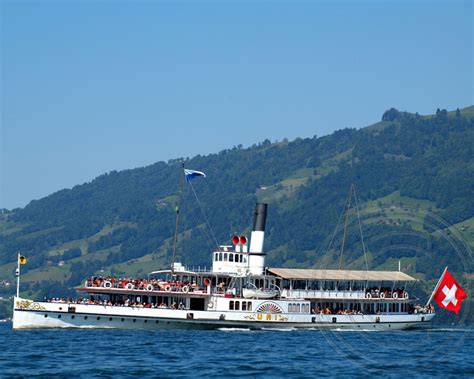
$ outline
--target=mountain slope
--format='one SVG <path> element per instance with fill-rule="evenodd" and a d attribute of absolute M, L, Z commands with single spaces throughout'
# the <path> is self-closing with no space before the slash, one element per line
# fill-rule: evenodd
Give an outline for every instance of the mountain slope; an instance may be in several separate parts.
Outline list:
<path fill-rule="evenodd" d="M 423 280 L 418 290 L 421 295 L 429 289 L 446 264 L 461 276 L 464 284 L 471 286 L 474 203 L 474 106 L 450 113 L 440 109 L 433 116 L 421 116 L 391 109 L 384 113 L 381 122 L 361 130 L 344 129 L 327 136 L 272 143 L 268 140 L 246 149 L 237 147 L 214 154 L 186 159 L 186 166 L 206 172 L 207 178 L 193 181 L 193 188 L 186 186 L 182 210 L 182 225 L 178 255 L 185 264 L 209 266 L 209 251 L 218 243 L 227 243 L 231 233 L 248 233 L 254 204 L 258 200 L 270 203 L 266 242 L 269 266 L 312 266 L 337 267 L 340 259 L 341 227 L 333 235 L 351 183 L 356 185 L 365 240 L 368 250 L 365 258 L 355 216 L 350 219 L 349 236 L 342 259 L 345 267 L 363 268 L 367 262 L 371 268 L 396 268 L 401 258 L 403 269 Z M 0 216 L 0 280 L 12 281 L 17 250 L 21 251 L 30 258 L 22 277 L 25 291 L 41 296 L 45 293 L 57 294 L 60 281 L 71 289 L 88 275 L 101 270 L 118 274 L 140 275 L 169 264 L 170 260 L 180 159 L 165 162 L 159 162 L 147 167 L 104 174 L 92 181 L 30 203 L 25 208 L 5 211 Z M 0 287 L 0 293 L 9 293 L 8 287 Z M 199 204 L 195 199 L 192 189 L 198 194 Z"/>

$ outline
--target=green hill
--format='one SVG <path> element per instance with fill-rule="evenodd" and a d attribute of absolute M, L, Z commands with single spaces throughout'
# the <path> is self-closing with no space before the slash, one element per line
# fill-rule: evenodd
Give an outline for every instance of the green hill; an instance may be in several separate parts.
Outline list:
<path fill-rule="evenodd" d="M 338 267 L 342 228 L 336 229 L 350 185 L 354 183 L 357 189 L 361 220 L 368 252 L 365 258 L 355 216 L 351 218 L 343 260 L 346 268 L 364 268 L 366 260 L 371 269 L 396 269 L 400 259 L 403 270 L 421 279 L 415 290 L 423 299 L 447 264 L 470 293 L 472 286 L 472 250 L 474 239 L 474 106 L 457 111 L 437 110 L 436 115 L 424 116 L 391 109 L 385 112 L 380 122 L 363 129 L 344 129 L 327 136 L 272 143 L 268 140 L 245 149 L 239 146 L 213 154 L 184 159 L 187 167 L 204 171 L 208 178 L 192 181 L 199 199 L 197 203 L 189 184 L 184 189 L 178 259 L 190 266 L 209 266 L 211 250 L 219 243 L 228 243 L 231 233 L 249 233 L 254 203 L 261 200 L 270 203 L 266 237 L 267 266 Z M 140 275 L 170 265 L 178 178 L 181 158 L 140 168 L 104 174 L 91 181 L 32 202 L 22 209 L 4 210 L 0 214 L 0 296 L 11 295 L 14 279 L 17 251 L 21 251 L 30 260 L 23 268 L 22 291 L 31 296 L 41 297 L 45 294 L 64 296 L 74 293 L 72 288 L 94 273 L 105 272 L 117 275 Z M 461 318 L 467 322 L 471 315 L 465 310 Z"/>

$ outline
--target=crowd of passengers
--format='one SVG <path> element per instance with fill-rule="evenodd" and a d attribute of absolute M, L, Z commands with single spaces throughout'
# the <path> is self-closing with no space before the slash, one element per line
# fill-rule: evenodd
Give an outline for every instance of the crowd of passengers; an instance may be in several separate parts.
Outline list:
<path fill-rule="evenodd" d="M 371 297 L 376 298 L 390 298 L 395 297 L 402 298 L 406 296 L 406 293 L 404 287 L 393 290 L 389 287 L 371 287 L 366 290 L 366 295 L 370 294 Z"/>
<path fill-rule="evenodd" d="M 317 306 L 317 309 L 312 311 L 313 314 L 326 314 L 349 315 L 363 315 L 364 313 L 359 310 L 343 309 L 339 309 L 333 310 L 332 307 L 327 307 L 322 309 Z M 422 314 L 431 313 L 435 313 L 434 305 L 430 304 L 426 306 L 422 306 L 418 304 L 414 305 L 410 305 L 408 313 L 412 314 L 416 314 L 420 313 Z M 376 314 L 381 314 L 381 312 L 377 312 Z"/>
<path fill-rule="evenodd" d="M 95 299 L 92 295 L 91 298 L 73 299 L 56 298 L 46 299 L 47 302 L 57 303 L 74 304 L 94 305 L 113 306 L 127 307 L 146 308 L 178 309 L 185 309 L 184 304 L 180 302 L 179 304 L 175 302 L 169 306 L 163 302 L 155 304 L 136 301 L 132 301 L 128 299 L 112 302 L 111 300 Z M 333 314 L 342 315 L 362 315 L 364 314 L 361 310 L 339 309 L 334 310 L 330 307 L 323 308 L 317 307 L 317 310 L 312 309 L 312 314 L 322 314 L 329 315 Z M 434 305 L 430 304 L 427 306 L 422 306 L 417 304 L 415 305 L 410 305 L 409 312 L 411 314 L 418 314 L 435 313 Z M 376 313 L 380 315 L 380 312 Z"/>
<path fill-rule="evenodd" d="M 174 302 L 169 306 L 163 302 L 154 304 L 136 301 L 134 301 L 127 299 L 114 302 L 110 300 L 100 299 L 96 299 L 93 297 L 89 298 L 73 299 L 55 298 L 47 299 L 47 302 L 56 303 L 61 303 L 75 305 L 73 304 L 92 305 L 114 306 L 125 307 L 148 308 L 178 309 L 185 309 L 184 304 L 180 302 L 179 304 Z"/>
<path fill-rule="evenodd" d="M 312 311 L 312 313 L 319 314 L 329 314 L 348 315 L 363 315 L 363 314 L 359 309 L 359 311 L 348 309 L 338 309 L 337 311 L 333 311 L 332 307 L 328 307 L 321 309 L 318 307 L 317 309 Z"/>
<path fill-rule="evenodd" d="M 201 289 L 197 283 L 188 281 L 166 281 L 159 279 L 126 278 L 116 278 L 109 276 L 106 277 L 102 276 L 94 276 L 87 279 L 87 287 L 94 287 L 117 288 L 127 289 L 144 290 L 173 291 L 195 291 Z"/>

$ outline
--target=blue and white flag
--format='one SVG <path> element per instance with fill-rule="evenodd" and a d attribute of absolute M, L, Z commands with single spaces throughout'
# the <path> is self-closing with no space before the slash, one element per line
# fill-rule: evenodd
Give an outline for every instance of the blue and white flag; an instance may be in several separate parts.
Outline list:
<path fill-rule="evenodd" d="M 184 169 L 185 177 L 186 177 L 186 181 L 189 182 L 194 178 L 198 176 L 201 176 L 206 177 L 206 176 L 203 172 L 194 170 L 186 169 Z"/>

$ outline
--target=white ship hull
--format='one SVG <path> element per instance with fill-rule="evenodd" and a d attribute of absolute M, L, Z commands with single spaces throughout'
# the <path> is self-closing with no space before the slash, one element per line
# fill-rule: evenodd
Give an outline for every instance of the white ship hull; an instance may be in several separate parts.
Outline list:
<path fill-rule="evenodd" d="M 107 306 L 74 304 L 74 313 L 67 304 L 40 302 L 30 303 L 27 307 L 15 307 L 13 318 L 13 329 L 56 328 L 109 328 L 132 329 L 199 329 L 236 328 L 261 329 L 273 328 L 278 329 L 296 329 L 300 328 L 323 329 L 367 330 L 395 330 L 408 329 L 430 322 L 435 314 L 338 315 L 290 314 L 277 314 L 249 312 L 201 311 Z M 29 302 L 23 299 L 15 298 L 15 303 L 20 302 Z"/>

